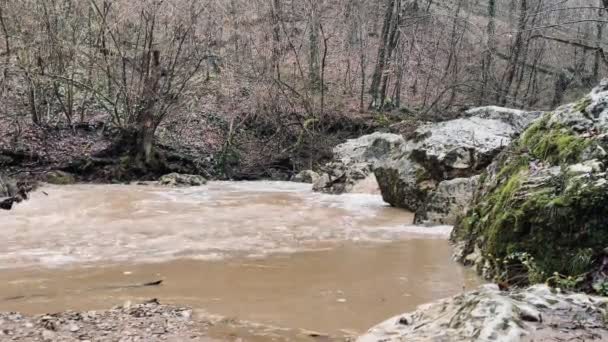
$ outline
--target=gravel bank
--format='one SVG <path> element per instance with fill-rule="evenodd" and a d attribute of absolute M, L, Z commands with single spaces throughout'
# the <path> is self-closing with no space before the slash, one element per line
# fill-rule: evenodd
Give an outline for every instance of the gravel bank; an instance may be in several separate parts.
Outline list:
<path fill-rule="evenodd" d="M 18 313 L 0 313 L 0 341 L 138 341 L 214 341 L 205 336 L 205 330 L 210 324 L 193 320 L 193 313 L 191 309 L 187 308 L 163 305 L 154 300 L 145 304 L 133 305 L 125 304 L 124 306 L 105 311 L 74 312 L 70 311 L 59 313 L 27 317 Z"/>

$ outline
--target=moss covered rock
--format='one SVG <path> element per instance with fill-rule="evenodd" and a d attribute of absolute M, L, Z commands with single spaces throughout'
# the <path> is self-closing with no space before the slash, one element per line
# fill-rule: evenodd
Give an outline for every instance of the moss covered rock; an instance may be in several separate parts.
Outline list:
<path fill-rule="evenodd" d="M 50 171 L 45 175 L 44 180 L 46 182 L 50 184 L 61 185 L 67 185 L 74 184 L 76 181 L 75 176 L 67 172 L 61 171 Z"/>
<path fill-rule="evenodd" d="M 180 187 L 199 186 L 205 185 L 208 182 L 205 178 L 199 175 L 192 175 L 175 173 L 171 173 L 163 176 L 158 180 L 159 184 L 166 186 Z"/>
<path fill-rule="evenodd" d="M 568 287 L 576 287 L 602 259 L 603 250 L 608 244 L 608 181 L 606 174 L 608 139 L 608 82 L 603 82 L 597 89 L 577 103 L 566 105 L 546 114 L 531 126 L 501 154 L 487 169 L 472 208 L 456 227 L 451 238 L 459 245 L 457 255 L 461 261 L 475 265 L 478 271 L 489 278 L 514 284 L 524 284 L 552 280 Z"/>

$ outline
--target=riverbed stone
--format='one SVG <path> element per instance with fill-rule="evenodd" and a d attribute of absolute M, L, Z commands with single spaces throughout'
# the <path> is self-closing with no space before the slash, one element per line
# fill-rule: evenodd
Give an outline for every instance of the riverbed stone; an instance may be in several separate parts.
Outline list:
<path fill-rule="evenodd" d="M 482 176 L 481 184 L 469 211 L 457 224 L 451 239 L 460 246 L 457 258 L 467 265 L 474 258 L 476 269 L 488 278 L 522 285 L 547 281 L 561 283 L 570 278 L 569 287 L 608 294 L 608 279 L 605 275 L 608 259 L 603 256 L 603 250 L 608 244 L 606 226 L 608 214 L 608 184 L 607 173 L 608 157 L 603 153 L 608 147 L 608 79 L 576 103 L 565 105 L 545 114 L 499 155 Z"/>
<path fill-rule="evenodd" d="M 422 305 L 416 311 L 394 317 L 374 327 L 358 338 L 356 342 L 371 342 L 464 341 L 474 342 L 491 341 L 511 342 L 528 341 L 586 340 L 608 340 L 608 331 L 605 327 L 606 308 L 608 304 L 608 298 L 574 293 L 563 293 L 550 288 L 545 285 L 537 285 L 524 289 L 507 292 L 501 291 L 497 285 L 485 285 L 479 289 L 461 294 L 453 297 Z"/>
<path fill-rule="evenodd" d="M 203 176 L 197 175 L 192 175 L 175 173 L 171 173 L 163 176 L 159 179 L 159 184 L 166 186 L 172 186 L 176 187 L 185 186 L 201 186 L 206 184 L 207 180 Z"/>

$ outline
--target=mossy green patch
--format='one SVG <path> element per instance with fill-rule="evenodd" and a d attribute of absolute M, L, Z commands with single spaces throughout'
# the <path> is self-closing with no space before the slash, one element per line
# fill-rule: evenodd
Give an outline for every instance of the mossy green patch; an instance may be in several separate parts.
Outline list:
<path fill-rule="evenodd" d="M 581 112 L 585 112 L 588 106 L 591 105 L 592 101 L 592 99 L 588 96 L 586 96 L 584 97 L 575 103 L 573 109 L 576 111 Z"/>
<path fill-rule="evenodd" d="M 582 138 L 575 134 L 571 129 L 558 124 L 550 124 L 546 118 L 543 118 L 529 128 L 524 134 L 518 146 L 527 151 L 537 159 L 547 162 L 553 165 L 558 165 L 564 163 L 574 163 L 579 161 L 581 155 L 585 148 L 589 146 L 591 140 Z"/>

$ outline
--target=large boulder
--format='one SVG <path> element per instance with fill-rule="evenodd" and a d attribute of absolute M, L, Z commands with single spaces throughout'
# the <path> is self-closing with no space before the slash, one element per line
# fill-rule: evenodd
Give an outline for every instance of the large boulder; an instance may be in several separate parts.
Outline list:
<path fill-rule="evenodd" d="M 606 279 L 608 235 L 608 180 L 607 176 L 608 152 L 608 80 L 604 82 L 577 103 L 566 105 L 546 114 L 532 125 L 493 162 L 481 178 L 481 184 L 472 204 L 472 208 L 456 226 L 451 239 L 458 245 L 457 258 L 465 263 L 475 265 L 476 269 L 488 278 L 515 284 L 523 284 L 550 281 L 576 288 L 585 287 L 599 288 L 603 294 L 608 294 L 608 279 Z"/>
<path fill-rule="evenodd" d="M 453 225 L 470 207 L 475 192 L 479 184 L 480 175 L 467 178 L 457 178 L 444 181 L 438 184 L 435 190 L 429 194 L 423 204 L 416 213 L 415 222 L 423 223 Z"/>
<path fill-rule="evenodd" d="M 607 314 L 608 299 L 580 294 L 568 294 L 557 292 L 544 285 L 537 285 L 524 290 L 508 292 L 500 291 L 496 285 L 486 285 L 480 289 L 421 306 L 414 312 L 396 316 L 376 326 L 357 339 L 357 342 L 370 342 L 463 341 L 478 342 L 493 341 L 511 342 L 526 341 L 563 341 L 608 340 L 608 331 L 605 327 L 605 318 Z"/>
<path fill-rule="evenodd" d="M 388 159 L 376 165 L 374 172 L 380 188 L 384 201 L 396 207 L 404 208 L 414 212 L 423 205 L 430 191 L 436 188 L 438 182 L 427 176 L 426 169 L 409 158 L 409 153 L 406 149 L 402 154 L 397 157 Z"/>
<path fill-rule="evenodd" d="M 374 133 L 374 134 L 363 136 L 359 138 L 348 140 L 346 143 L 336 146 L 333 151 L 334 155 L 333 161 L 327 164 L 322 168 L 322 172 L 313 185 L 313 189 L 317 191 L 335 194 L 350 192 L 358 188 L 359 183 L 369 183 L 373 178 L 372 171 L 375 164 L 383 160 L 393 153 L 401 151 L 401 145 L 407 144 L 405 140 L 401 135 L 382 133 Z"/>
<path fill-rule="evenodd" d="M 513 137 L 517 135 L 535 119 L 540 116 L 540 112 L 526 112 L 512 109 L 496 107 L 483 107 L 473 109 L 467 112 L 467 117 L 438 123 L 427 124 L 417 129 L 416 134 L 416 143 L 410 154 L 410 159 L 423 166 L 432 178 L 439 180 L 450 179 L 460 177 L 469 177 L 482 171 L 504 147 L 512 141 Z"/>
<path fill-rule="evenodd" d="M 471 178 L 481 173 L 504 148 L 528 125 L 540 116 L 541 112 L 529 112 L 497 107 L 483 107 L 469 110 L 466 117 L 444 122 L 423 125 L 417 129 L 412 139 L 405 144 L 399 145 L 400 151 L 391 153 L 385 158 L 374 163 L 374 171 L 383 196 L 384 200 L 394 206 L 404 208 L 418 213 L 416 223 L 443 224 L 454 224 L 457 217 L 463 214 L 472 198 L 477 178 Z"/>

